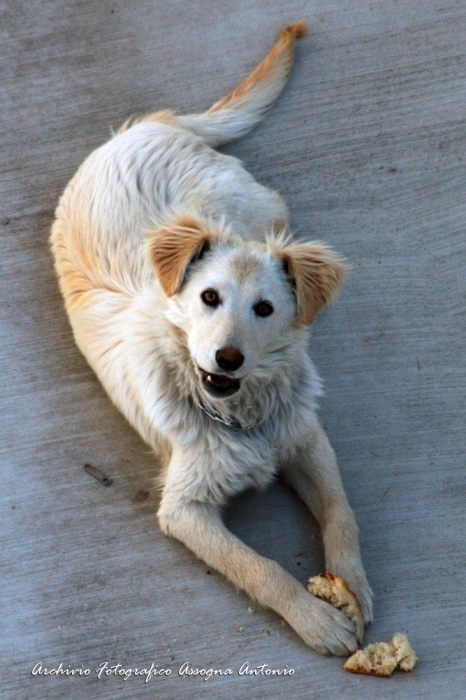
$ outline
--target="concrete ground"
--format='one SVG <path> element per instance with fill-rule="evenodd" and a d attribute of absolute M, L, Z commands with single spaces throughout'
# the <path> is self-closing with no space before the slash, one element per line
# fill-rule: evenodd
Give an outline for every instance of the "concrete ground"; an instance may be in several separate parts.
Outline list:
<path fill-rule="evenodd" d="M 225 698 L 453 699 L 466 698 L 465 625 L 466 546 L 465 391 L 465 280 L 466 4 L 458 0 L 320 0 L 236 0 L 47 0 L 1 2 L 1 290 L 2 475 L 1 504 L 2 611 L 0 696 L 8 699 Z M 421 661 L 416 671 L 386 680 L 343 673 L 340 659 L 321 657 L 307 648 L 274 613 L 252 608 L 250 602 L 179 544 L 162 536 L 156 525 L 156 501 L 148 494 L 155 463 L 147 448 L 111 404 L 73 342 L 52 267 L 47 238 L 59 195 L 83 159 L 131 114 L 168 107 L 181 112 L 203 110 L 234 87 L 272 46 L 282 25 L 299 18 L 313 23 L 312 35 L 300 42 L 291 83 L 265 123 L 247 138 L 225 150 L 242 159 L 258 180 L 281 191 L 290 206 L 293 229 L 300 235 L 325 239 L 350 260 L 354 269 L 337 303 L 318 318 L 311 353 L 327 385 L 320 415 L 339 458 L 343 479 L 360 527 L 363 557 L 375 595 L 375 621 L 365 641 L 388 640 L 396 631 L 407 633 Z M 229 527 L 260 552 L 276 559 L 303 582 L 324 567 L 317 526 L 297 499 L 279 483 L 264 494 L 244 493 L 225 513 Z M 127 671 L 155 665 L 172 673 L 149 679 L 95 673 L 106 663 Z M 178 674 L 186 661 L 192 668 L 232 670 L 232 674 L 205 680 Z M 247 661 L 251 671 L 264 664 L 273 669 L 294 669 L 294 675 L 269 676 L 238 674 Z M 59 676 L 32 675 L 41 668 L 89 669 L 89 675 Z M 90 461 L 114 479 L 107 489 L 82 470 Z"/>

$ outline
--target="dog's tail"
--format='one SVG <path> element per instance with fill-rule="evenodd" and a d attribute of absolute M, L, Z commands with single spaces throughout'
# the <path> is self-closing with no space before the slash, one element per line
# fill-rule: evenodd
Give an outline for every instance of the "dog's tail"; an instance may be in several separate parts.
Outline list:
<path fill-rule="evenodd" d="M 200 136 L 211 146 L 218 146 L 239 138 L 246 134 L 258 125 L 280 94 L 286 83 L 293 64 L 295 39 L 305 36 L 308 32 L 307 24 L 301 21 L 290 25 L 283 29 L 277 42 L 270 52 L 247 78 L 231 93 L 216 103 L 206 113 L 175 117 L 178 123 L 182 127 Z"/>
<path fill-rule="evenodd" d="M 207 144 L 216 147 L 242 137 L 258 125 L 280 94 L 286 83 L 293 64 L 295 39 L 305 36 L 308 32 L 307 24 L 301 21 L 290 25 L 283 29 L 277 42 L 270 52 L 247 78 L 231 93 L 216 103 L 206 113 L 181 116 L 176 116 L 167 111 L 155 113 L 141 118 L 130 119 L 121 126 L 117 133 L 121 133 L 137 123 L 149 121 L 159 122 L 181 127 L 203 138 Z"/>

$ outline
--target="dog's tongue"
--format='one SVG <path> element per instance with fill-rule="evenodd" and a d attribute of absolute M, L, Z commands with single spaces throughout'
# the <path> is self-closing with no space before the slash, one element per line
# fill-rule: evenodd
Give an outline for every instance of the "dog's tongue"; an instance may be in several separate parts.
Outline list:
<path fill-rule="evenodd" d="M 222 388 L 226 388 L 232 385 L 236 380 L 224 375 L 210 374 L 207 376 L 207 380 L 214 386 Z"/>

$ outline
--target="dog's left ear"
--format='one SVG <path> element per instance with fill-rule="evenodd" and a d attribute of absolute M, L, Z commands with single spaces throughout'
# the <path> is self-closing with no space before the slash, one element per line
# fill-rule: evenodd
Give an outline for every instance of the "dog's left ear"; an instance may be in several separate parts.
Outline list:
<path fill-rule="evenodd" d="M 286 273 L 290 277 L 296 293 L 298 318 L 305 326 L 311 326 L 321 309 L 335 299 L 345 278 L 348 268 L 336 254 L 324 245 L 319 243 L 303 243 L 287 242 L 281 245 L 278 241 L 272 247 L 272 252 L 280 261 Z"/>
<path fill-rule="evenodd" d="M 148 250 L 150 260 L 156 272 L 163 290 L 167 297 L 171 297 L 179 291 L 189 263 L 194 259 L 201 257 L 204 252 L 209 249 L 212 244 L 218 240 L 218 233 L 211 231 L 203 222 L 185 215 L 169 224 L 163 226 L 156 230 L 149 233 Z"/>

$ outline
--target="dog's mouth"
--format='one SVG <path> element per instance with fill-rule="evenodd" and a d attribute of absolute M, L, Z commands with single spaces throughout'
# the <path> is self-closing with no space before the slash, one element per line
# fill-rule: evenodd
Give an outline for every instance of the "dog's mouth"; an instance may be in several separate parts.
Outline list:
<path fill-rule="evenodd" d="M 224 375 L 211 373 L 199 368 L 200 370 L 202 383 L 205 390 L 214 397 L 221 398 L 225 398 L 233 395 L 240 389 L 240 380 Z"/>

